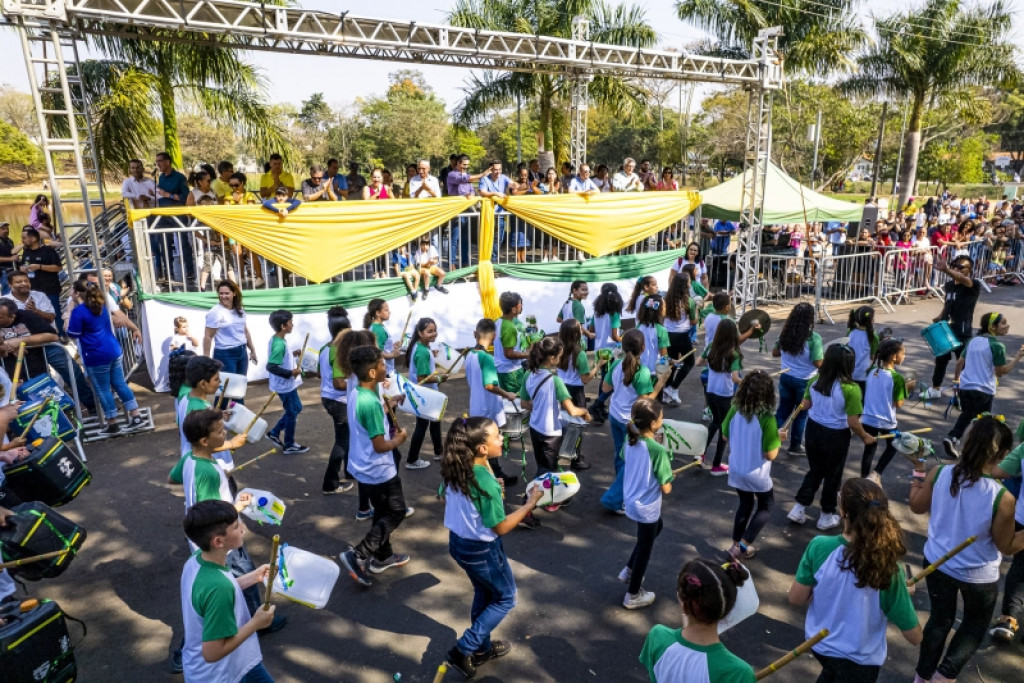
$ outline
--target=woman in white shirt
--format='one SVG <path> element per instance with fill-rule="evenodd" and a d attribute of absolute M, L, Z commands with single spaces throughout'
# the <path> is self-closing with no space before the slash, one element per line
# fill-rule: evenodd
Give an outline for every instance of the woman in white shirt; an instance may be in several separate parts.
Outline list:
<path fill-rule="evenodd" d="M 246 375 L 248 363 L 256 364 L 258 360 L 250 334 L 246 324 L 246 318 L 242 303 L 242 293 L 238 285 L 229 280 L 222 280 L 217 284 L 218 302 L 206 315 L 203 355 L 211 356 L 223 364 L 222 370 L 225 372 Z"/>

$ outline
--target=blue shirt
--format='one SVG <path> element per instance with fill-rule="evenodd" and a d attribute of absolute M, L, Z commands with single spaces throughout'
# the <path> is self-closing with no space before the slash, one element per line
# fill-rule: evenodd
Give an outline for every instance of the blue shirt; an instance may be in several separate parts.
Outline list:
<path fill-rule="evenodd" d="M 478 188 L 482 191 L 498 193 L 508 195 L 508 189 L 512 182 L 508 176 L 501 174 L 497 180 L 492 180 L 489 174 L 480 179 Z M 495 213 L 501 213 L 505 211 L 500 205 L 495 205 Z"/>
<path fill-rule="evenodd" d="M 469 174 L 454 170 L 451 170 L 446 177 L 447 196 L 473 196 L 473 190 Z"/>
<path fill-rule="evenodd" d="M 82 353 L 84 366 L 89 367 L 108 365 L 121 356 L 122 352 L 119 344 L 114 334 L 109 313 L 105 306 L 99 315 L 95 315 L 84 303 L 79 305 L 72 311 L 68 328 L 68 335 L 79 340 L 79 347 Z"/>
<path fill-rule="evenodd" d="M 177 201 L 171 197 L 158 197 L 158 207 L 162 207 L 185 206 L 189 190 L 187 180 L 184 174 L 176 170 L 172 170 L 170 174 L 166 175 L 162 174 L 158 175 L 157 185 L 158 189 L 162 190 L 178 197 Z"/>
<path fill-rule="evenodd" d="M 332 178 L 328 178 L 328 181 L 333 183 L 333 187 L 335 191 L 348 191 L 348 184 L 346 176 L 339 173 Z M 341 198 L 339 194 L 339 201 Z"/>
<path fill-rule="evenodd" d="M 731 239 L 731 235 L 735 230 L 735 226 L 730 222 L 723 220 L 717 220 L 713 228 L 715 235 L 711 243 L 711 251 L 715 254 L 727 254 Z"/>

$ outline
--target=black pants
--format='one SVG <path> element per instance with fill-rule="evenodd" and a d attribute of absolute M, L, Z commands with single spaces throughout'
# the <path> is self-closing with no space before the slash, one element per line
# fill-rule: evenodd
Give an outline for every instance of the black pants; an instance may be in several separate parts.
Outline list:
<path fill-rule="evenodd" d="M 347 417 L 347 404 L 338 401 L 322 397 L 322 404 L 332 419 L 334 432 L 334 441 L 323 480 L 322 491 L 334 491 L 341 484 L 340 472 L 344 467 L 346 478 L 351 478 L 348 467 L 349 427 Z"/>
<path fill-rule="evenodd" d="M 814 656 L 822 666 L 822 671 L 815 683 L 875 683 L 880 673 L 881 665 L 863 665 L 844 658 L 822 655 L 812 650 Z"/>
<path fill-rule="evenodd" d="M 874 470 L 880 475 L 883 472 L 897 452 L 894 443 L 895 439 L 887 439 L 885 442 L 885 449 Z M 876 443 L 864 446 L 861 465 L 861 477 L 867 477 L 870 472 L 874 455 L 877 449 L 878 443 Z M 885 435 L 893 433 L 894 429 L 879 428 L 869 425 L 864 424 L 863 426 L 866 432 L 872 436 Z"/>
<path fill-rule="evenodd" d="M 372 557 L 382 562 L 393 554 L 390 537 L 405 518 L 406 506 L 400 478 L 396 476 L 386 482 L 378 484 L 362 484 L 362 488 L 365 489 L 374 511 L 371 529 L 355 549 L 361 557 L 368 559 Z"/>
<path fill-rule="evenodd" d="M 706 400 L 712 414 L 712 419 L 709 427 L 707 445 L 705 451 L 705 460 L 710 448 L 711 441 L 720 430 L 726 416 L 731 406 L 732 398 L 706 393 Z M 712 467 L 720 466 L 725 452 L 726 440 L 719 434 Z"/>
<path fill-rule="evenodd" d="M 663 528 L 663 523 L 660 517 L 657 522 L 649 523 L 637 522 L 637 540 L 626 567 L 632 569 L 628 590 L 631 594 L 636 594 L 641 589 L 643 580 L 650 558 L 655 540 Z"/>
<path fill-rule="evenodd" d="M 735 516 L 732 538 L 735 543 L 739 543 L 741 540 L 748 544 L 752 543 L 769 520 L 771 507 L 774 499 L 773 488 L 766 492 L 751 492 L 737 489 L 740 503 Z M 755 498 L 757 505 L 756 513 L 754 512 Z"/>
<path fill-rule="evenodd" d="M 936 671 L 949 679 L 955 679 L 976 651 L 984 638 L 994 611 L 998 593 L 998 582 L 975 584 L 960 581 L 946 574 L 941 568 L 926 576 L 926 581 L 931 609 L 930 617 L 924 627 L 916 673 L 928 681 Z M 955 622 L 958 594 L 962 597 L 964 606 L 963 617 L 960 626 L 946 647 L 946 639 Z M 931 562 L 925 557 L 921 566 L 927 566 Z"/>
<path fill-rule="evenodd" d="M 411 463 L 416 461 L 419 457 L 421 447 L 428 429 L 429 430 L 435 456 L 440 456 L 442 452 L 442 447 L 441 426 L 440 422 L 434 422 L 421 418 L 417 418 L 411 441 L 407 462 Z"/>
<path fill-rule="evenodd" d="M 995 395 L 976 390 L 960 390 L 959 395 L 961 411 L 949 435 L 958 439 L 962 437 L 971 421 L 982 413 L 991 411 Z"/>
<path fill-rule="evenodd" d="M 954 355 L 959 359 L 964 351 L 971 338 L 970 331 L 965 336 L 953 331 L 956 338 L 962 342 L 962 346 L 954 351 L 936 357 L 932 378 L 932 387 L 940 387 L 945 377 L 948 365 Z"/>
<path fill-rule="evenodd" d="M 817 490 L 821 487 L 821 508 L 823 513 L 837 514 L 837 498 L 848 452 L 852 433 L 850 429 L 831 429 L 823 426 L 812 419 L 808 419 L 805 440 L 805 445 L 809 468 L 795 497 L 797 502 L 806 507 L 812 504 Z"/>
<path fill-rule="evenodd" d="M 548 436 L 531 427 L 530 431 L 531 441 L 537 465 L 537 477 L 549 472 L 558 471 L 558 454 L 562 441 L 562 435 Z"/>
<path fill-rule="evenodd" d="M 1005 580 L 1001 614 L 1007 616 L 1011 616 L 1019 622 L 1024 618 L 1024 552 L 1018 552 L 1014 556 Z M 1020 531 L 1023 527 L 1019 522 L 1015 522 L 1015 530 Z"/>
<path fill-rule="evenodd" d="M 689 332 L 668 332 L 669 340 L 668 357 L 676 360 L 690 352 L 693 348 Z M 695 357 L 691 353 L 682 364 L 674 368 L 667 385 L 676 390 L 695 365 Z"/>

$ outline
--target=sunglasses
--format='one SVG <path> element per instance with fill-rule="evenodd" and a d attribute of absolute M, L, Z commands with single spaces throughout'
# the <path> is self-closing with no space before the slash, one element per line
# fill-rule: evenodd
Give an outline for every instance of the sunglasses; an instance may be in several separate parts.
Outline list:
<path fill-rule="evenodd" d="M 229 187 L 234 188 L 232 189 L 237 189 L 241 188 L 241 185 L 237 183 L 229 183 Z"/>

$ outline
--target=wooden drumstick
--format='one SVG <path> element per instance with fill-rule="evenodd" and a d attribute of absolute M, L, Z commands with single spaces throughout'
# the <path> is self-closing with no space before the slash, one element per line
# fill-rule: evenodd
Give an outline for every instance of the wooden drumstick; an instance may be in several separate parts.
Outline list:
<path fill-rule="evenodd" d="M 25 439 L 35 423 L 43 413 L 49 403 L 53 401 L 53 397 L 47 397 L 40 406 L 27 425 L 19 437 Z"/>
<path fill-rule="evenodd" d="M 298 358 L 298 363 L 300 370 L 300 376 L 304 376 L 304 371 L 301 369 L 305 351 L 308 345 L 310 334 L 311 333 L 307 332 L 300 350 Z"/>
<path fill-rule="evenodd" d="M 438 667 L 434 677 L 432 683 L 442 683 L 443 680 L 448 668 L 446 663 L 441 663 Z"/>
<path fill-rule="evenodd" d="M 823 629 L 813 637 L 800 645 L 795 649 L 777 660 L 765 668 L 756 673 L 756 679 L 760 680 L 770 675 L 787 664 L 806 653 L 816 644 L 826 637 L 829 633 L 829 629 Z"/>
<path fill-rule="evenodd" d="M 401 348 L 404 342 L 405 335 L 412 318 L 413 312 L 414 311 L 410 310 L 404 325 L 398 342 L 399 348 Z"/>
<path fill-rule="evenodd" d="M 19 382 L 24 356 L 26 346 L 25 342 L 20 342 L 19 345 L 16 363 L 10 389 L 5 403 L 10 403 L 17 388 Z"/>
<path fill-rule="evenodd" d="M 674 476 L 675 475 L 701 465 L 704 461 L 700 458 L 697 458 L 692 462 L 671 471 Z"/>
<path fill-rule="evenodd" d="M 23 565 L 54 558 L 62 556 L 70 552 L 70 549 L 64 549 L 50 552 L 26 558 L 10 561 L 0 564 L 0 570 L 18 567 Z"/>
<path fill-rule="evenodd" d="M 268 574 L 268 579 L 264 601 L 262 609 L 269 610 L 271 599 L 273 592 L 273 586 L 277 573 L 280 539 L 280 535 L 274 535 L 272 539 L 271 557 Z"/>
<path fill-rule="evenodd" d="M 459 354 L 449 367 L 445 370 L 444 374 L 451 374 L 456 365 L 472 350 L 470 347 L 465 347 Z M 444 365 L 440 367 L 444 369 Z"/>
<path fill-rule="evenodd" d="M 233 472 L 237 472 L 254 463 L 268 456 L 277 452 L 277 448 L 273 448 L 239 465 L 234 468 Z"/>
<path fill-rule="evenodd" d="M 253 418 L 243 433 L 247 438 L 250 431 L 256 423 L 257 421 L 269 406 L 272 400 L 277 396 L 277 392 L 272 392 L 261 409 Z"/>
<path fill-rule="evenodd" d="M 800 402 L 784 423 L 782 427 L 777 431 L 787 431 L 803 408 L 803 401 L 802 398 Z"/>
<path fill-rule="evenodd" d="M 679 358 L 672 361 L 672 366 L 677 366 L 681 364 L 685 359 L 694 354 L 696 349 L 691 349 L 691 350 Z"/>
<path fill-rule="evenodd" d="M 770 374 L 771 377 L 781 376 L 781 375 L 789 372 L 791 368 L 786 368 L 781 370 Z"/>
<path fill-rule="evenodd" d="M 222 410 L 226 408 L 227 404 L 227 393 L 230 382 L 230 378 L 227 378 L 224 383 L 220 398 L 217 403 L 217 409 Z"/>
<path fill-rule="evenodd" d="M 895 438 L 900 435 L 905 434 L 918 434 L 930 432 L 932 429 L 931 427 L 927 427 L 909 431 L 895 432 L 888 434 L 876 436 L 876 440 L 880 440 L 891 439 Z"/>
<path fill-rule="evenodd" d="M 937 569 L 947 561 L 969 546 L 978 539 L 976 536 L 971 536 L 939 559 L 926 567 L 920 572 L 905 582 L 908 587 L 915 585 Z"/>

